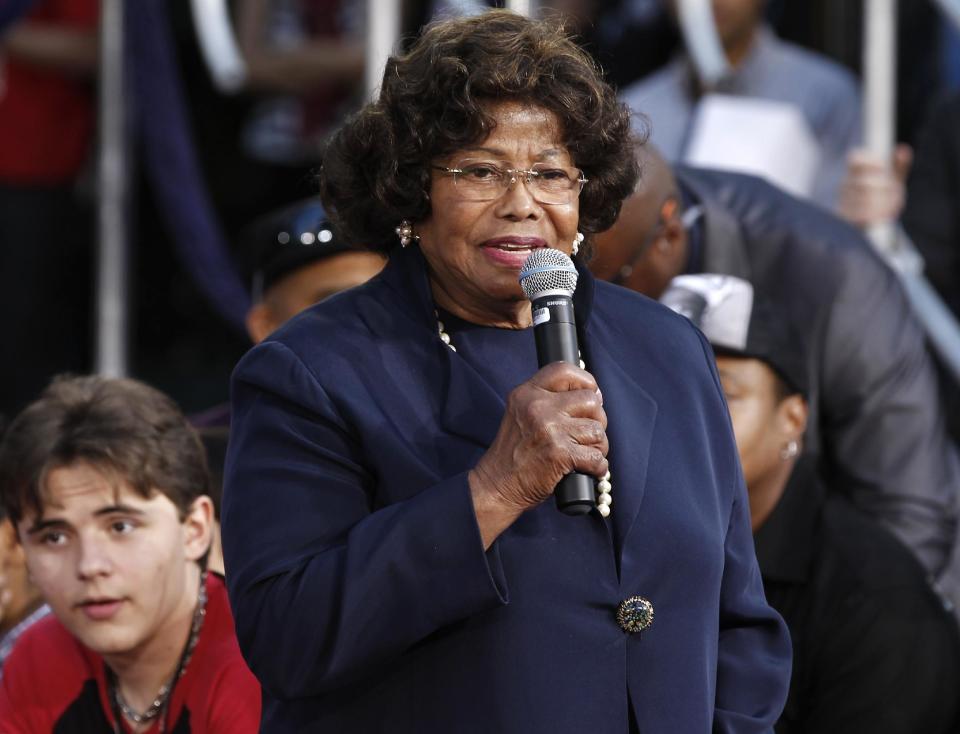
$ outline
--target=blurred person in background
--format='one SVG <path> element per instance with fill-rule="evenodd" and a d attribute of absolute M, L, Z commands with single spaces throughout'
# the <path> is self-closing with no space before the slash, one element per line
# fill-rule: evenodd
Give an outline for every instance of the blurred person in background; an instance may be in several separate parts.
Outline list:
<path fill-rule="evenodd" d="M 330 296 L 361 284 L 380 272 L 386 261 L 381 254 L 354 247 L 335 232 L 318 198 L 310 198 L 285 207 L 260 218 L 249 226 L 240 236 L 240 252 L 253 303 L 246 317 L 247 332 L 252 343 L 257 344 L 295 315 Z M 211 494 L 215 509 L 209 568 L 224 573 L 219 523 L 224 463 L 229 434 L 230 403 L 224 403 L 191 416 L 190 421 L 198 430 L 206 451 L 211 471 Z"/>
<path fill-rule="evenodd" d="M 234 9 L 238 38 L 247 70 L 246 89 L 260 96 L 251 111 L 243 136 L 245 148 L 255 158 L 273 163 L 294 165 L 317 162 L 323 138 L 362 97 L 365 48 L 361 17 L 356 6 L 339 0 L 237 0 Z"/>
<path fill-rule="evenodd" d="M 41 390 L 55 373 L 68 370 L 81 371 L 87 369 L 92 271 L 90 267 L 93 223 L 77 187 L 91 154 L 95 120 L 94 78 L 98 55 L 98 0 L 37 0 L 23 17 L 0 31 L 0 313 L 19 315 L 6 320 L 2 356 L 8 367 L 0 384 L 0 413 L 13 414 Z"/>
<path fill-rule="evenodd" d="M 38 590 L 29 577 L 23 549 L 18 540 L 16 529 L 7 514 L 0 509 L 0 675 L 2 675 L 3 667 L 15 644 L 24 632 L 49 614 L 50 608 L 45 603 Z"/>
<path fill-rule="evenodd" d="M 912 150 L 903 144 L 897 147 L 892 165 L 887 165 L 875 156 L 865 151 L 858 152 L 856 166 L 852 165 L 844 184 L 842 214 L 851 222 L 864 229 L 900 220 L 904 229 L 923 259 L 923 273 L 955 317 L 960 318 L 960 94 L 955 93 L 940 100 L 931 112 L 919 136 L 915 161 L 911 167 Z M 960 381 L 938 361 L 946 403 L 946 412 L 952 435 L 960 440 Z"/>
<path fill-rule="evenodd" d="M 924 274 L 956 318 L 960 320 L 960 93 L 954 93 L 940 101 L 932 111 L 919 137 L 915 162 L 906 183 L 905 207 L 902 212 L 902 224 L 924 260 Z M 941 365 L 940 373 L 947 401 L 946 408 L 952 434 L 960 442 L 960 380 Z M 880 192 L 891 188 L 897 191 L 902 184 L 902 178 L 888 175 L 886 187 L 878 185 Z M 893 212 L 881 212 L 880 221 L 894 219 Z"/>
<path fill-rule="evenodd" d="M 679 41 L 679 35 L 663 0 L 539 0 L 536 11 L 543 17 L 561 15 L 569 32 L 575 34 L 579 45 L 592 54 L 602 67 L 606 81 L 615 87 L 620 87 L 659 68 L 669 60 Z M 491 0 L 427 0 L 427 17 L 448 17 L 452 15 L 475 14 L 504 3 Z"/>
<path fill-rule="evenodd" d="M 954 93 L 940 101 L 931 113 L 919 137 L 915 161 L 907 181 L 905 207 L 902 211 L 903 226 L 924 258 L 926 275 L 954 314 L 960 319 L 960 93 Z M 880 221 L 885 214 L 889 220 L 895 219 L 900 210 L 881 210 L 880 216 L 864 217 L 865 223 L 870 224 Z M 884 188 L 878 185 L 882 196 Z"/>
<path fill-rule="evenodd" d="M 817 458 L 830 489 L 846 495 L 863 511 L 879 520 L 912 550 L 954 606 L 960 598 L 960 546 L 957 542 L 960 468 L 956 447 L 947 435 L 939 387 L 923 334 L 895 274 L 882 262 L 860 232 L 820 207 L 797 199 L 754 177 L 678 166 L 676 172 L 648 145 L 642 154 L 643 177 L 636 193 L 626 201 L 616 225 L 597 237 L 597 255 L 590 265 L 597 276 L 658 298 L 674 276 L 707 272 L 738 276 L 769 293 L 779 293 L 785 313 L 797 326 L 807 359 L 809 420 L 805 434 L 808 451 Z"/>
<path fill-rule="evenodd" d="M 708 274 L 679 276 L 660 300 L 698 325 L 714 348 L 720 380 L 728 403 L 749 496 L 755 544 L 767 598 L 787 622 L 794 645 L 793 672 L 787 705 L 775 729 L 778 734 L 953 734 L 958 720 L 960 673 L 960 630 L 925 580 L 925 570 L 898 540 L 836 493 L 826 494 L 813 461 L 802 449 L 807 417 L 807 364 L 803 343 L 778 305 L 740 278 Z"/>
<path fill-rule="evenodd" d="M 27 571 L 23 549 L 18 541 L 16 529 L 4 510 L 0 507 L 0 676 L 2 676 L 3 666 L 19 637 L 31 626 L 49 613 L 49 607 L 44 603 L 39 591 L 31 581 Z M 0 439 L 2 439 L 5 423 L 0 416 Z"/>
<path fill-rule="evenodd" d="M 193 0 L 173 0 L 152 5 L 152 14 L 164 17 L 163 31 L 149 34 L 172 45 L 170 83 L 177 88 L 185 106 L 186 131 L 146 123 L 158 115 L 141 115 L 140 125 L 154 134 L 141 137 L 141 163 L 134 172 L 134 221 L 137 256 L 133 262 L 131 357 L 132 371 L 152 384 L 162 386 L 191 413 L 226 399 L 229 373 L 249 344 L 242 322 L 243 308 L 234 309 L 227 329 L 216 294 L 197 267 L 202 250 L 178 239 L 204 222 L 222 233 L 221 248 L 236 256 L 242 230 L 251 220 L 314 193 L 320 140 L 362 93 L 360 53 L 355 33 L 362 30 L 361 3 L 318 0 L 240 0 L 228 2 L 248 76 L 242 89 L 224 89 L 210 70 L 197 39 L 203 33 L 193 12 Z M 189 182 L 205 195 L 178 199 L 177 167 L 167 170 L 163 154 L 157 155 L 157 140 L 196 160 Z M 136 91 L 143 101 L 162 99 L 164 85 L 152 80 L 147 66 L 144 82 Z"/>
<path fill-rule="evenodd" d="M 18 533 L 30 574 L 54 613 L 23 633 L 6 664 L 0 690 L 0 732 L 7 734 L 104 734 L 122 731 L 241 734 L 257 732 L 260 709 L 260 688 L 240 656 L 223 579 L 206 571 L 205 563 L 211 537 L 212 503 L 206 492 L 208 477 L 201 442 L 175 404 L 163 394 L 137 381 L 93 377 L 58 378 L 12 422 L 0 446 L 0 499 Z"/>
<path fill-rule="evenodd" d="M 246 270 L 250 275 L 251 291 L 254 303 L 246 317 L 247 331 L 253 343 L 257 344 L 295 315 L 326 298 L 363 283 L 380 272 L 386 261 L 382 254 L 365 250 L 336 233 L 319 200 L 311 198 L 284 208 L 253 223 L 242 238 L 241 250 L 248 263 Z"/>
<path fill-rule="evenodd" d="M 757 98 L 794 105 L 801 111 L 820 149 L 820 161 L 814 180 L 813 199 L 831 209 L 836 207 L 841 183 L 846 169 L 846 156 L 861 137 L 860 97 L 857 82 L 849 71 L 827 58 L 777 38 L 764 21 L 765 0 L 713 0 L 712 4 L 718 35 L 732 72 L 708 89 L 702 84 L 688 52 L 681 53 L 664 67 L 622 90 L 621 97 L 639 115 L 635 124 L 643 126 L 647 118 L 651 125 L 651 140 L 668 160 L 681 163 L 688 146 L 700 99 L 708 93 Z M 676 0 L 665 0 L 676 16 Z"/>
<path fill-rule="evenodd" d="M 252 305 L 246 316 L 247 335 L 253 344 L 257 344 L 295 315 L 330 296 L 361 284 L 380 272 L 386 261 L 383 255 L 353 245 L 335 231 L 318 198 L 312 197 L 284 207 L 252 222 L 239 236 L 241 269 L 250 287 Z M 198 428 L 229 427 L 229 403 L 225 403 L 191 416 L 191 423 Z"/>

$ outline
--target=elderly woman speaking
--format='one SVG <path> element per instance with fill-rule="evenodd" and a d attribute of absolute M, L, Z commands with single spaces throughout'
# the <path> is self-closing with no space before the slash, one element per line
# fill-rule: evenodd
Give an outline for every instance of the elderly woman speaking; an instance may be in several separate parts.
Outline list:
<path fill-rule="evenodd" d="M 791 649 L 784 624 L 766 604 L 753 550 L 746 497 L 730 426 L 708 344 L 685 319 L 633 293 L 592 279 L 582 266 L 587 236 L 610 226 L 637 179 L 628 115 L 587 56 L 552 24 L 496 11 L 430 25 L 407 54 L 388 60 L 378 100 L 347 121 L 325 151 L 321 179 L 323 201 L 346 236 L 390 252 L 382 275 L 303 313 L 245 356 L 234 373 L 232 429 L 223 510 L 226 567 L 240 645 L 264 690 L 264 732 L 551 734 L 693 734 L 770 732 L 786 697 Z M 580 275 L 574 301 L 583 368 L 556 362 L 539 370 L 530 306 L 517 280 L 525 259 L 541 247 L 573 254 Z M 551 497 L 560 479 L 572 471 L 596 477 L 597 507 L 581 517 L 559 513 Z"/>

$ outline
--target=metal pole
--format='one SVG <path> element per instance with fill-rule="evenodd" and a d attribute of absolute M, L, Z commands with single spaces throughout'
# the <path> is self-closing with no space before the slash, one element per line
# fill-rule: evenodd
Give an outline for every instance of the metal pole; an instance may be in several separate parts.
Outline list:
<path fill-rule="evenodd" d="M 127 168 L 126 114 L 124 79 L 124 0 L 102 0 L 100 28 L 99 143 L 98 187 L 99 191 L 97 287 L 96 309 L 97 319 L 95 368 L 98 373 L 113 377 L 124 376 L 128 373 L 127 317 L 128 297 L 127 286 L 128 256 L 126 232 Z"/>
<path fill-rule="evenodd" d="M 368 100 L 373 100 L 377 97 L 385 65 L 400 35 L 400 0 L 367 0 L 366 11 L 366 22 L 367 28 L 366 43 L 365 85 Z"/>
<path fill-rule="evenodd" d="M 235 37 L 226 0 L 190 0 L 191 12 L 200 48 L 215 85 L 224 93 L 231 94 L 240 91 L 246 81 L 247 69 Z"/>
<path fill-rule="evenodd" d="M 895 142 L 896 62 L 897 50 L 896 31 L 897 0 L 866 0 L 864 7 L 864 45 L 863 64 L 864 86 L 864 139 L 867 149 L 881 160 L 891 161 Z M 952 314 L 922 275 L 923 264 L 922 259 L 907 236 L 893 221 L 872 227 L 868 234 L 875 247 L 900 278 L 907 296 L 930 341 L 955 379 L 960 380 L 960 327 Z"/>
<path fill-rule="evenodd" d="M 864 142 L 868 151 L 881 160 L 891 162 L 895 141 L 896 67 L 897 44 L 896 31 L 897 0 L 865 0 L 864 9 L 863 73 L 864 79 Z M 869 236 L 877 249 L 887 254 L 896 248 L 897 233 L 893 223 L 883 223 L 870 228 Z"/>

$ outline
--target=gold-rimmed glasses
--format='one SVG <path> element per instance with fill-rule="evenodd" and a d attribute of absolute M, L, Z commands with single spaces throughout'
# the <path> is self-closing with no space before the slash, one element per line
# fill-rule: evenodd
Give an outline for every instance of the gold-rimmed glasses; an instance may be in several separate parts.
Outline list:
<path fill-rule="evenodd" d="M 544 162 L 535 163 L 530 169 L 513 169 L 507 163 L 476 159 L 464 159 L 454 167 L 435 165 L 431 167 L 452 177 L 456 192 L 464 199 L 474 201 L 487 201 L 499 198 L 521 178 L 532 196 L 539 203 L 551 205 L 571 204 L 579 195 L 587 181 L 581 169 Z"/>

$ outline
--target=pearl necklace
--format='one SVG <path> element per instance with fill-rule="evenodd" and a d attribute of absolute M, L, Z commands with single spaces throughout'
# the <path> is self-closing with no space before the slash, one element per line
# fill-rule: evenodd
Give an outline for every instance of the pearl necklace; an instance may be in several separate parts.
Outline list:
<path fill-rule="evenodd" d="M 612 497 L 611 493 L 612 491 L 611 474 L 609 469 L 602 478 L 597 481 L 597 503 L 596 508 L 599 514 L 606 519 L 611 513 Z M 443 323 L 440 319 L 439 314 L 435 311 L 438 332 L 440 340 L 445 345 L 453 352 L 458 352 L 449 334 L 445 331 L 445 327 Z M 582 357 L 579 360 L 579 365 L 581 369 L 587 369 Z"/>

